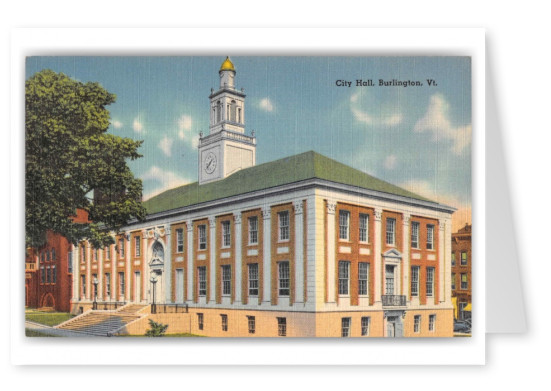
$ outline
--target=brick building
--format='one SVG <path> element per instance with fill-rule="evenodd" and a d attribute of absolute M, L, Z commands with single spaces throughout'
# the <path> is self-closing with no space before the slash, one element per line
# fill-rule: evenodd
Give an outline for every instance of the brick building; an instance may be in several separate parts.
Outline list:
<path fill-rule="evenodd" d="M 415 336 L 453 336 L 453 309 L 451 299 L 451 215 L 455 209 L 426 199 L 312 151 L 256 166 L 256 137 L 245 133 L 245 95 L 234 87 L 235 68 L 228 58 L 220 68 L 220 89 L 210 94 L 210 133 L 200 138 L 198 181 L 160 194 L 143 203 L 149 213 L 145 222 L 130 222 L 120 234 L 114 235 L 115 244 L 104 249 L 93 249 L 85 241 L 73 249 L 73 312 L 88 311 L 96 298 L 99 310 L 113 308 L 113 303 L 157 304 L 157 311 L 148 318 L 169 324 L 169 332 L 188 332 L 211 336 L 370 336 L 374 337 Z M 143 319 L 125 328 L 128 333 L 142 332 L 148 323 Z"/>
<path fill-rule="evenodd" d="M 472 260 L 471 256 L 472 240 L 472 225 L 467 224 L 452 235 L 452 294 L 456 319 L 471 319 L 472 294 L 471 290 L 472 285 L 471 278 Z"/>

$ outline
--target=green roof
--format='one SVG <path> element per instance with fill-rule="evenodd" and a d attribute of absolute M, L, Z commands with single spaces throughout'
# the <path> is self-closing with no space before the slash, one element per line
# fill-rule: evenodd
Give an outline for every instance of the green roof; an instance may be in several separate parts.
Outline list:
<path fill-rule="evenodd" d="M 371 176 L 363 172 L 312 151 L 311 151 L 240 170 L 224 179 L 201 185 L 196 182 L 171 189 L 151 198 L 143 203 L 148 213 L 152 214 L 243 194 L 315 178 L 356 187 L 425 201 L 429 200 L 411 192 Z"/>

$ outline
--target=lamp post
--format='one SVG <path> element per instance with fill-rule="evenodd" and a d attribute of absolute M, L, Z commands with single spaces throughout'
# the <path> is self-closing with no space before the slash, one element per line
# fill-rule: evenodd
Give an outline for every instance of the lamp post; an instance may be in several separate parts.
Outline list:
<path fill-rule="evenodd" d="M 97 310 L 97 287 L 99 282 L 97 278 L 98 277 L 94 277 L 93 283 L 94 287 L 94 299 L 92 308 L 93 310 Z"/>
<path fill-rule="evenodd" d="M 155 301 L 156 295 L 156 288 L 157 278 L 154 276 L 152 276 L 150 280 L 153 286 L 153 300 L 151 309 L 151 313 L 156 314 L 156 305 Z"/>

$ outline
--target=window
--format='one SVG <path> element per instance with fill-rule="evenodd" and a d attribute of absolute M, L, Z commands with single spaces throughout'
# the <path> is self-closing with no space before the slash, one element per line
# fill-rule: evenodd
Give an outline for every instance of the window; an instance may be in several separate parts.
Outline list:
<path fill-rule="evenodd" d="M 452 273 L 451 276 L 451 289 L 454 290 L 456 289 L 456 273 Z"/>
<path fill-rule="evenodd" d="M 285 211 L 283 212 L 278 213 L 279 225 L 279 241 L 285 241 L 289 240 L 289 211 Z"/>
<path fill-rule="evenodd" d="M 85 247 L 83 244 L 81 247 L 81 251 L 80 262 L 81 264 L 86 262 L 86 256 Z"/>
<path fill-rule="evenodd" d="M 52 283 L 54 283 L 54 285 L 57 281 L 57 274 L 56 267 L 54 264 L 52 267 Z"/>
<path fill-rule="evenodd" d="M 350 214 L 349 212 L 344 210 L 340 210 L 339 213 L 339 239 L 344 240 L 349 240 L 349 226 Z"/>
<path fill-rule="evenodd" d="M 253 316 L 247 316 L 248 322 L 248 330 L 249 334 L 254 334 L 255 332 L 255 317 Z"/>
<path fill-rule="evenodd" d="M 452 266 L 455 266 L 456 264 L 455 253 L 452 252 L 451 263 Z"/>
<path fill-rule="evenodd" d="M 206 268 L 207 267 L 203 266 L 202 267 L 198 267 L 198 284 L 199 296 L 206 296 L 206 289 L 207 291 L 206 284 L 207 284 L 206 279 Z"/>
<path fill-rule="evenodd" d="M 222 294 L 223 296 L 227 296 L 231 295 L 231 265 L 223 265 L 222 268 Z"/>
<path fill-rule="evenodd" d="M 341 319 L 341 336 L 344 337 L 349 337 L 350 331 L 351 318 L 347 317 Z"/>
<path fill-rule="evenodd" d="M 430 316 L 429 314 L 429 331 L 431 331 L 431 332 L 435 330 L 436 315 L 435 314 L 431 314 Z"/>
<path fill-rule="evenodd" d="M 468 288 L 468 277 L 466 273 L 461 273 L 461 289 L 463 290 L 467 290 Z"/>
<path fill-rule="evenodd" d="M 124 296 L 125 288 L 125 273 L 123 272 L 119 272 L 118 277 L 119 275 L 119 294 L 120 296 Z"/>
<path fill-rule="evenodd" d="M 339 279 L 339 295 L 348 295 L 349 293 L 349 280 L 350 262 L 348 261 L 339 261 L 338 277 Z"/>
<path fill-rule="evenodd" d="M 227 331 L 228 329 L 228 321 L 227 314 L 221 314 L 221 321 L 222 331 Z"/>
<path fill-rule="evenodd" d="M 136 236 L 135 239 L 135 257 L 140 257 L 141 255 L 141 238 L 138 236 Z"/>
<path fill-rule="evenodd" d="M 368 284 L 369 264 L 364 262 L 360 262 L 358 265 L 358 280 L 359 278 L 358 293 L 360 295 L 368 295 Z"/>
<path fill-rule="evenodd" d="M 430 267 L 425 271 L 427 272 L 426 281 L 426 295 L 429 296 L 433 296 L 434 286 L 434 268 Z"/>
<path fill-rule="evenodd" d="M 288 261 L 278 262 L 278 276 L 279 296 L 289 296 L 290 292 L 289 265 Z"/>
<path fill-rule="evenodd" d="M 365 214 L 360 214 L 359 219 L 359 241 L 362 242 L 368 242 L 369 240 L 369 236 L 368 231 L 369 215 Z"/>
<path fill-rule="evenodd" d="M 45 259 L 45 255 L 46 254 L 42 253 L 40 255 L 40 262 L 43 263 Z"/>
<path fill-rule="evenodd" d="M 230 222 L 228 221 L 223 221 L 222 224 L 222 241 L 223 247 L 230 247 L 231 245 L 231 237 Z"/>
<path fill-rule="evenodd" d="M 56 260 L 56 255 L 55 248 L 52 248 L 51 251 L 51 257 L 52 261 Z"/>
<path fill-rule="evenodd" d="M 199 246 L 199 250 L 204 250 L 208 247 L 207 246 L 206 225 L 199 225 L 198 228 L 198 234 Z"/>
<path fill-rule="evenodd" d="M 105 257 L 107 260 L 111 258 L 111 249 L 110 245 L 108 245 L 105 250 Z"/>
<path fill-rule="evenodd" d="M 68 273 L 71 274 L 73 270 L 73 254 L 70 250 L 67 255 L 67 261 L 68 269 Z"/>
<path fill-rule="evenodd" d="M 414 265 L 411 269 L 411 296 L 419 296 L 419 267 Z"/>
<path fill-rule="evenodd" d="M 370 317 L 362 317 L 361 320 L 361 335 L 364 336 L 369 336 L 370 321 Z"/>
<path fill-rule="evenodd" d="M 93 288 L 93 292 L 94 298 L 97 298 L 98 294 L 98 286 L 95 282 L 97 281 L 97 274 L 92 274 L 91 282 L 94 289 Z"/>
<path fill-rule="evenodd" d="M 433 250 L 434 248 L 434 225 L 427 225 L 427 244 L 426 248 L 429 250 Z"/>
<path fill-rule="evenodd" d="M 259 287 L 258 274 L 258 264 L 254 263 L 255 264 L 249 264 L 248 267 L 248 278 L 249 296 L 258 296 Z"/>
<path fill-rule="evenodd" d="M 466 302 L 460 302 L 459 305 L 459 319 L 466 319 L 465 312 L 465 307 L 466 307 L 468 303 Z"/>
<path fill-rule="evenodd" d="M 390 265 L 386 265 L 385 270 L 385 291 L 386 295 L 394 295 L 395 292 L 394 287 L 394 272 L 395 267 Z"/>
<path fill-rule="evenodd" d="M 181 228 L 177 229 L 176 230 L 176 252 L 179 253 L 183 253 L 184 249 L 184 244 L 183 229 Z"/>
<path fill-rule="evenodd" d="M 419 247 L 419 231 L 420 223 L 418 222 L 412 222 L 411 225 L 411 247 L 414 248 L 418 249 Z"/>
<path fill-rule="evenodd" d="M 47 283 L 51 283 L 51 270 L 50 266 L 47 266 L 46 270 L 47 272 L 47 277 L 46 281 Z"/>
<path fill-rule="evenodd" d="M 99 249 L 95 248 L 93 250 L 93 260 L 94 262 L 98 261 L 98 250 Z"/>
<path fill-rule="evenodd" d="M 277 317 L 278 327 L 278 336 L 286 336 L 286 318 L 282 317 Z"/>
<path fill-rule="evenodd" d="M 41 266 L 41 283 L 45 283 L 46 281 L 45 269 L 44 266 Z"/>
<path fill-rule="evenodd" d="M 105 292 L 107 297 L 110 297 L 111 295 L 111 278 L 110 273 L 105 273 Z"/>
<path fill-rule="evenodd" d="M 124 258 L 125 257 L 124 244 L 124 239 L 119 239 L 119 256 L 120 258 Z"/>
<path fill-rule="evenodd" d="M 421 316 L 422 315 L 415 315 L 414 318 L 414 333 L 418 333 L 420 332 Z"/>
<path fill-rule="evenodd" d="M 387 218 L 386 221 L 386 244 L 389 245 L 395 245 L 395 228 L 396 220 L 393 218 Z"/>
<path fill-rule="evenodd" d="M 467 252 L 461 252 L 461 266 L 466 266 L 467 264 Z"/>
<path fill-rule="evenodd" d="M 250 217 L 248 220 L 249 232 L 249 243 L 250 245 L 254 244 L 258 244 L 258 219 L 255 215 L 254 217 Z"/>
<path fill-rule="evenodd" d="M 203 330 L 204 326 L 204 318 L 203 313 L 197 313 L 198 324 L 198 328 L 199 330 Z"/>
<path fill-rule="evenodd" d="M 84 297 L 86 294 L 86 277 L 85 275 L 81 275 L 81 295 Z"/>
<path fill-rule="evenodd" d="M 46 261 L 50 261 L 51 257 L 50 259 L 51 256 L 49 251 L 46 251 Z"/>

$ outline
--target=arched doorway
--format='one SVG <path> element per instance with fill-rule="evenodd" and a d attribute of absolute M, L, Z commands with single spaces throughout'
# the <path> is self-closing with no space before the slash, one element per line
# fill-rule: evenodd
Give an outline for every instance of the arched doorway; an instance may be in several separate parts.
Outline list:
<path fill-rule="evenodd" d="M 148 278 L 149 290 L 148 299 L 149 303 L 153 303 L 153 296 L 155 296 L 155 304 L 164 303 L 165 294 L 164 271 L 164 260 L 165 254 L 163 242 L 157 240 L 151 245 L 149 267 L 149 280 Z M 154 278 L 155 283 L 151 282 Z"/>

